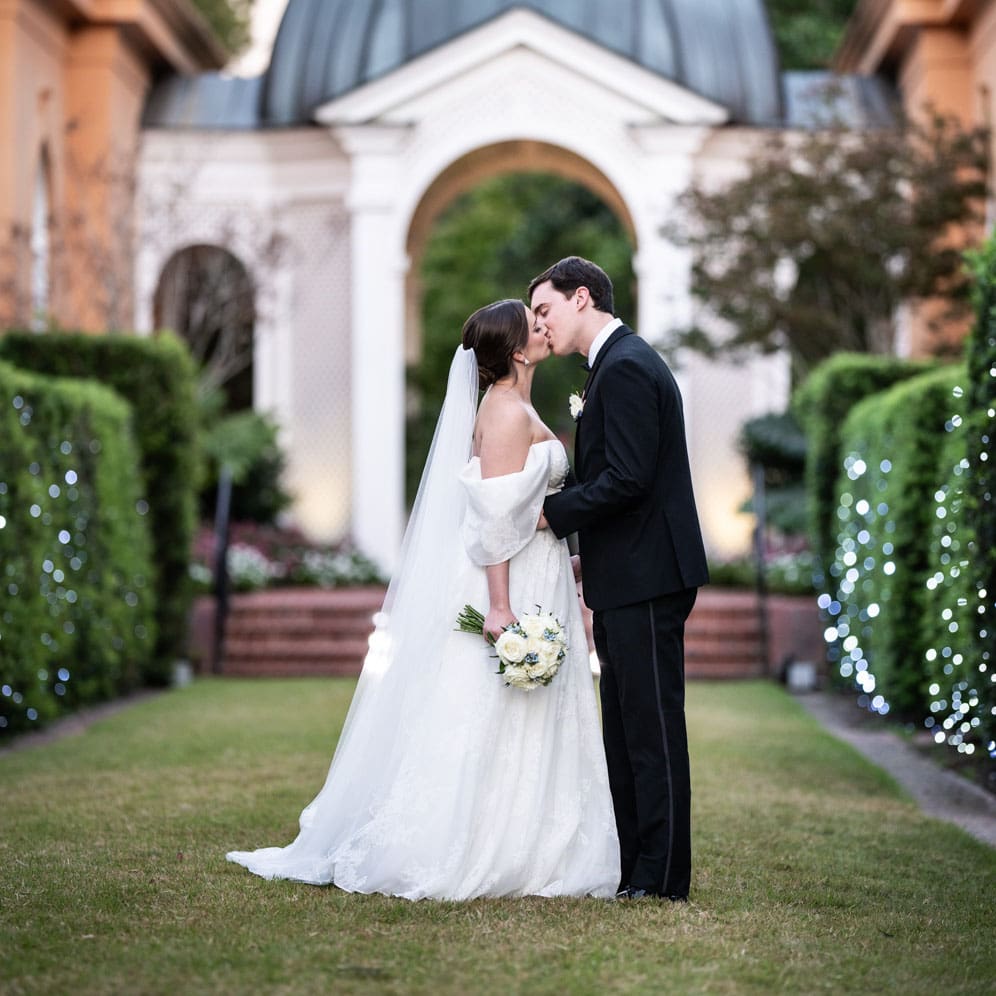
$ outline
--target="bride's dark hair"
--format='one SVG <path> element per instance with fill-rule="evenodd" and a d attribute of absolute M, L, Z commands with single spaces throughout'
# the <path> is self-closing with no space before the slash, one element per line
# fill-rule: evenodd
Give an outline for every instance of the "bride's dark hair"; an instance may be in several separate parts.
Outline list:
<path fill-rule="evenodd" d="M 529 329 L 525 306 L 522 301 L 515 299 L 504 299 L 485 306 L 472 313 L 463 325 L 462 342 L 465 349 L 474 349 L 478 363 L 480 388 L 485 389 L 502 377 L 507 375 L 512 367 L 512 354 L 526 345 L 529 334 Z"/>

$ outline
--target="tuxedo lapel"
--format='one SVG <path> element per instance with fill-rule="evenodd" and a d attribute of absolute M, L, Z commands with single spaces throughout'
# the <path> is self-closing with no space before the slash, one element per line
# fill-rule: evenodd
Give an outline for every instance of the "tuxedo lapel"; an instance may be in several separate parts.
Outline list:
<path fill-rule="evenodd" d="M 597 373 L 611 349 L 626 336 L 634 334 L 632 329 L 623 325 L 614 331 L 598 351 L 594 363 L 590 368 L 581 396 L 585 400 L 593 383 Z M 584 419 L 582 414 L 575 423 L 574 460 L 575 470 L 580 473 L 582 445 L 581 440 Z"/>
<path fill-rule="evenodd" d="M 585 397 L 596 375 L 606 356 L 617 343 L 627 335 L 634 334 L 632 329 L 624 325 L 622 325 L 614 331 L 599 350 L 591 367 L 581 397 Z"/>

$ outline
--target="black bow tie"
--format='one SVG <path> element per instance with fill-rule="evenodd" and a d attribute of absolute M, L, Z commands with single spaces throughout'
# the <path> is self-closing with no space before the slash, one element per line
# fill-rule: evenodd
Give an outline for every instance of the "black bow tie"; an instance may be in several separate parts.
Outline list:
<path fill-rule="evenodd" d="M 586 361 L 584 362 L 583 362 L 581 367 L 584 372 L 590 372 L 591 368 L 588 362 Z"/>

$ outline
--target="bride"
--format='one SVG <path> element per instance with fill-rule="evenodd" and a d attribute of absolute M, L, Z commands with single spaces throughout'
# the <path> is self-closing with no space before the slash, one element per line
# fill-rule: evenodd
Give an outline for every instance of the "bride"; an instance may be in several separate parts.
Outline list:
<path fill-rule="evenodd" d="M 565 542 L 536 527 L 545 495 L 562 487 L 569 466 L 564 448 L 537 416 L 529 400 L 535 366 L 551 352 L 528 307 L 507 299 L 481 308 L 467 320 L 449 372 L 446 397 L 404 540 L 399 569 L 392 580 L 324 787 L 301 815 L 299 836 L 287 847 L 231 852 L 226 857 L 260 876 L 336 886 L 350 892 L 455 900 L 486 896 L 613 896 L 619 883 L 619 852 L 585 638 L 570 557 Z M 505 685 L 492 648 L 481 636 L 455 630 L 457 616 L 467 603 L 486 611 L 484 630 L 494 638 L 520 614 L 542 609 L 560 619 L 568 639 L 567 657 L 550 684 L 529 691 Z"/>

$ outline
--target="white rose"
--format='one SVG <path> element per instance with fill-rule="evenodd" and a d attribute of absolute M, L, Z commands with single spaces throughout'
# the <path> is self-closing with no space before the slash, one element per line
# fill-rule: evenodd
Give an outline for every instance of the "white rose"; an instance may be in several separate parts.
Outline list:
<path fill-rule="evenodd" d="M 527 641 L 520 635 L 512 630 L 506 630 L 499 637 L 495 644 L 495 650 L 503 660 L 514 664 L 522 661 L 527 653 Z"/>
<path fill-rule="evenodd" d="M 539 653 L 540 663 L 543 668 L 542 675 L 553 674 L 559 666 L 560 654 L 560 647 L 554 643 L 547 642 L 544 647 Z"/>
<path fill-rule="evenodd" d="M 536 639 L 542 638 L 544 631 L 547 627 L 547 621 L 546 617 L 535 615 L 527 615 L 520 618 L 520 625 L 527 637 Z"/>
<path fill-rule="evenodd" d="M 524 669 L 515 667 L 513 668 L 507 668 L 503 676 L 507 684 L 523 690 L 530 691 L 537 687 L 537 682 L 532 678 L 528 674 Z"/>
<path fill-rule="evenodd" d="M 571 416 L 575 421 L 579 418 L 583 411 L 584 405 L 584 401 L 578 393 L 574 392 L 569 397 L 569 411 Z"/>

